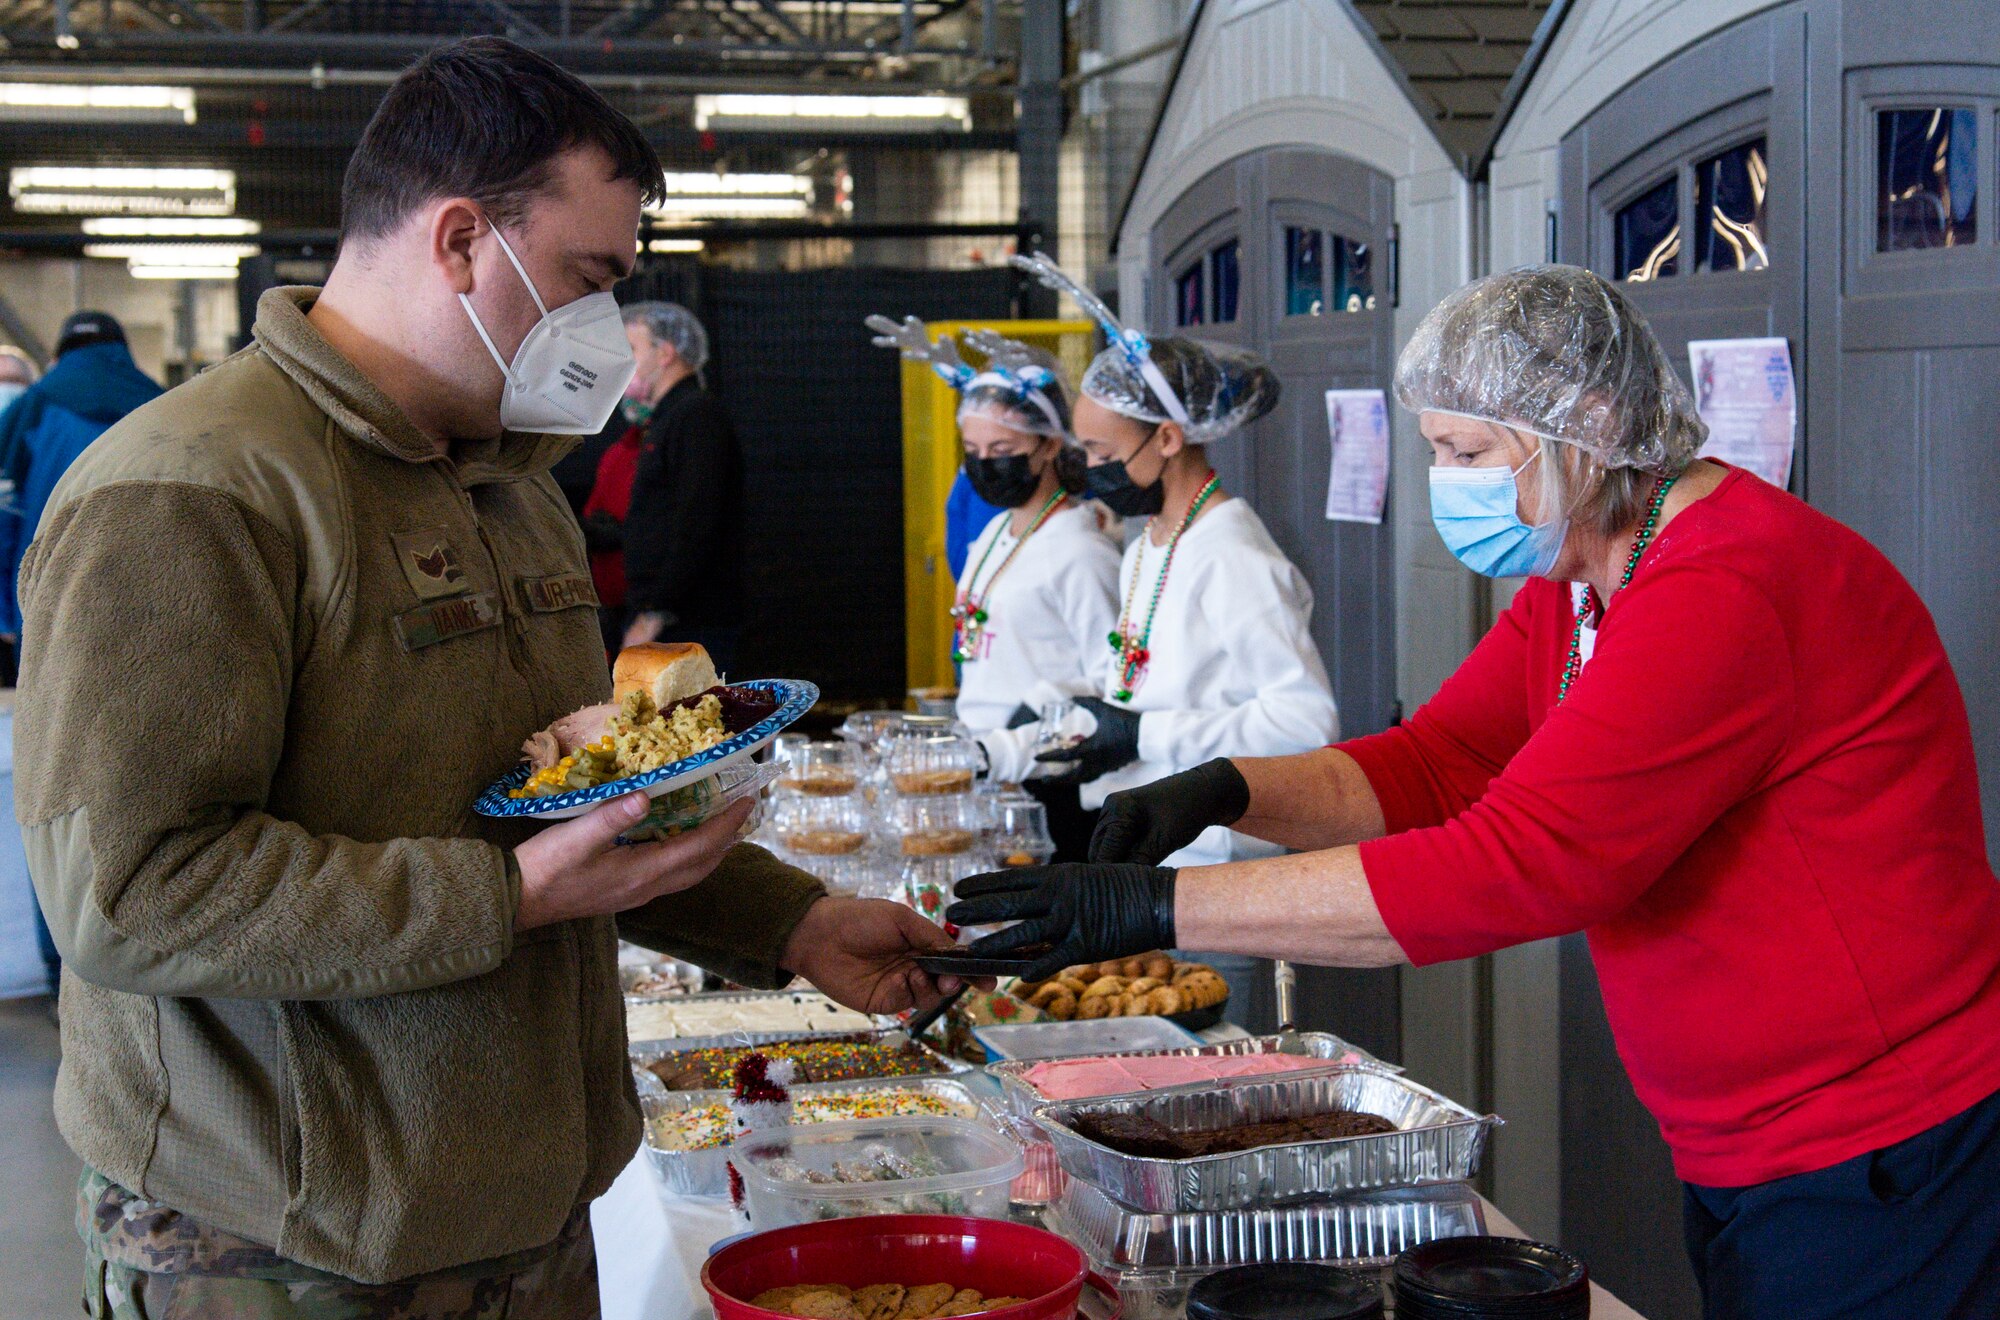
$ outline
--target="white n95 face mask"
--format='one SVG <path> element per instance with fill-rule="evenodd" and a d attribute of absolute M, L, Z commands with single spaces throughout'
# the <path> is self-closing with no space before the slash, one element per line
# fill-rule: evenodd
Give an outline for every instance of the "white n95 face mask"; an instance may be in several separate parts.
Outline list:
<path fill-rule="evenodd" d="M 505 377 L 500 409 L 501 425 L 510 430 L 559 435 L 592 435 L 602 430 L 617 407 L 637 367 L 617 302 L 610 292 L 595 292 L 550 311 L 497 226 L 492 232 L 543 315 L 522 341 L 511 364 L 501 356 L 465 293 L 458 296 L 477 333 Z"/>

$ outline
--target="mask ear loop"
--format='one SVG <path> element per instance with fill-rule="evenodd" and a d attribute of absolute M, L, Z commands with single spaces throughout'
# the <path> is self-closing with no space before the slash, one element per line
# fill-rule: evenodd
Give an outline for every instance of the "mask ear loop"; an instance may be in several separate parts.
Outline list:
<path fill-rule="evenodd" d="M 474 326 L 476 332 L 511 388 L 518 390 L 523 387 L 511 369 L 511 363 L 501 355 L 465 293 L 459 293 L 458 299 Z M 497 227 L 490 225 L 490 230 L 529 292 L 541 318 L 545 320 L 549 314 L 535 287 L 518 258 Z"/>

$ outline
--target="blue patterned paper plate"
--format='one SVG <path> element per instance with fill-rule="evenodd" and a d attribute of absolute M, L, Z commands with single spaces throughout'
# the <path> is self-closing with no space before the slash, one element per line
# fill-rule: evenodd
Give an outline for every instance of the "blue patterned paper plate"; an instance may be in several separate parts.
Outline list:
<path fill-rule="evenodd" d="M 655 798 L 746 761 L 806 713 L 819 699 L 819 689 L 811 682 L 777 679 L 748 680 L 737 685 L 775 694 L 781 704 L 775 713 L 748 729 L 694 755 L 641 774 L 628 776 L 589 788 L 541 798 L 513 799 L 507 794 L 525 782 L 531 770 L 525 762 L 489 786 L 475 803 L 475 810 L 484 816 L 565 819 L 582 814 L 604 801 L 638 790 Z"/>

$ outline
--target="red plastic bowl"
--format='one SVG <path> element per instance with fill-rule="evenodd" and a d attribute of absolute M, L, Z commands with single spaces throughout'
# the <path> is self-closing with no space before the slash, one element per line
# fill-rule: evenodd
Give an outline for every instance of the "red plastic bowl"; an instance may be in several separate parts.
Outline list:
<path fill-rule="evenodd" d="M 946 1282 L 991 1296 L 1019 1296 L 1029 1299 L 1020 1304 L 980 1313 L 980 1320 L 1069 1320 L 1076 1315 L 1081 1289 L 1087 1280 L 1110 1299 L 1112 1320 L 1118 1315 L 1116 1285 L 1091 1273 L 1087 1259 L 1076 1246 L 1046 1230 L 1005 1220 L 939 1215 L 851 1217 L 791 1226 L 757 1234 L 717 1251 L 704 1265 L 700 1280 L 712 1299 L 717 1320 L 764 1320 L 782 1314 L 751 1305 L 747 1300 L 771 1288 L 808 1283 L 838 1284 L 853 1288 L 889 1282 L 910 1286 Z"/>

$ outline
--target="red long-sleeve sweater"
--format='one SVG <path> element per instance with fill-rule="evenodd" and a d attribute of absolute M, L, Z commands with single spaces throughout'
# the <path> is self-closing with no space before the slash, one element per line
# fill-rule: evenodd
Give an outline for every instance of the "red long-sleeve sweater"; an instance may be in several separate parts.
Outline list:
<path fill-rule="evenodd" d="M 1733 1187 L 1821 1168 L 1912 1136 L 2000 1090 L 2000 891 L 1986 857 L 1972 742 L 1963 699 L 1927 609 L 1887 559 L 1852 531 L 1745 472 L 1731 471 L 1719 487 L 1674 518 L 1605 612 L 1593 654 L 1562 704 L 1554 701 L 1574 619 L 1565 585 L 1531 580 L 1463 666 L 1407 724 L 1348 744 L 1381 801 L 1390 836 L 1361 845 L 1363 866 L 1388 928 L 1416 964 L 1466 957 L 1545 937 L 1586 932 L 1620 1054 L 1688 1182 Z"/>

